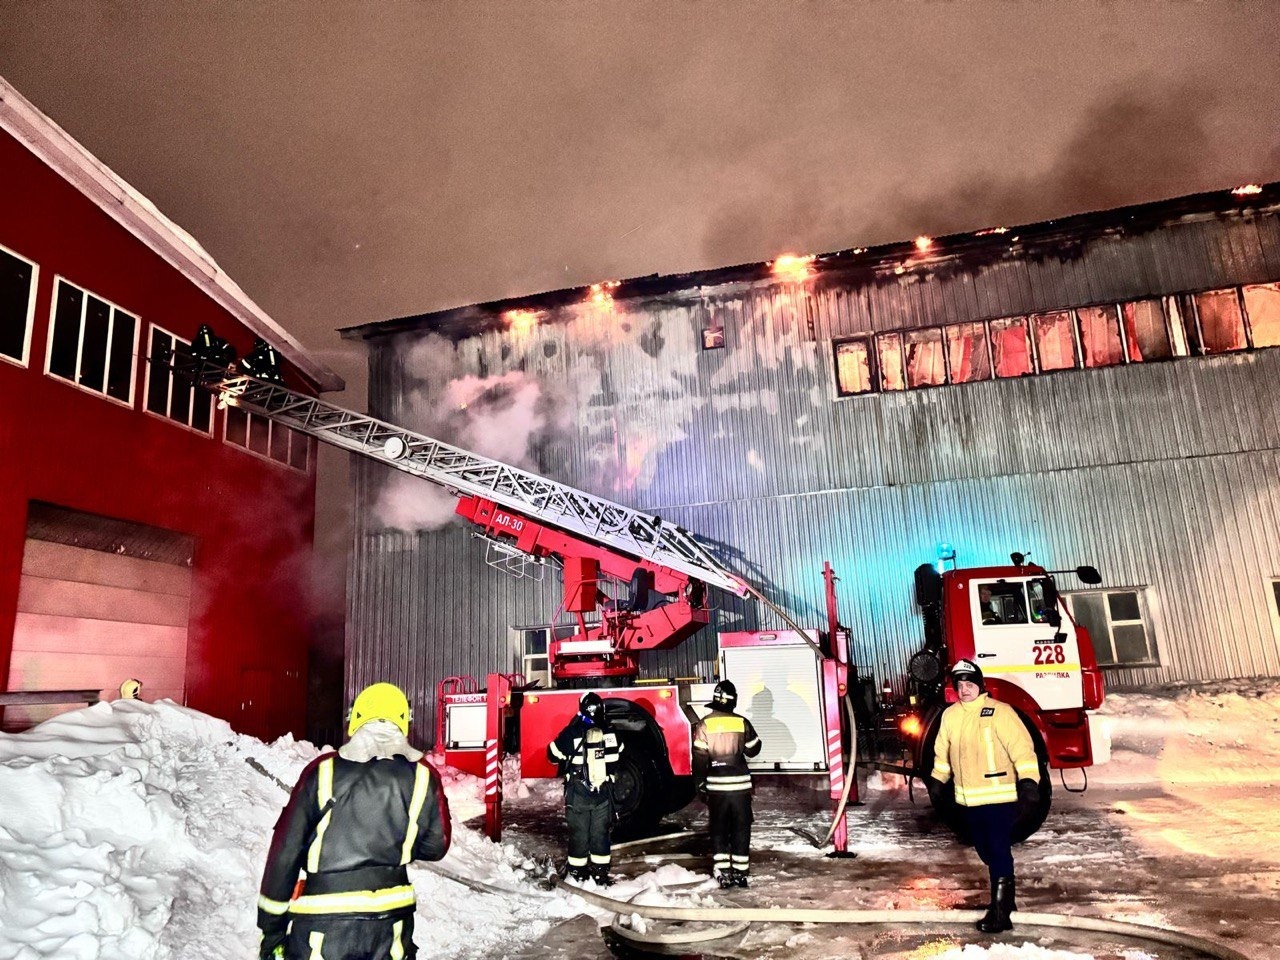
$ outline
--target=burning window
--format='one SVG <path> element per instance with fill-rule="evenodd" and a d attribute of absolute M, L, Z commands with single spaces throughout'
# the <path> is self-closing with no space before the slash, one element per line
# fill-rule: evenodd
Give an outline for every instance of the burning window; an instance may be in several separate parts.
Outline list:
<path fill-rule="evenodd" d="M 903 357 L 901 335 L 897 333 L 881 334 L 876 338 L 878 367 L 880 375 L 880 390 L 885 391 L 898 391 L 905 389 L 905 381 L 903 369 Z"/>
<path fill-rule="evenodd" d="M 725 343 L 723 326 L 715 326 L 702 329 L 702 349 L 706 350 L 719 349 L 724 347 Z"/>
<path fill-rule="evenodd" d="M 1040 371 L 1045 372 L 1074 368 L 1078 365 L 1076 333 L 1074 321 L 1069 310 L 1031 316 Z"/>
<path fill-rule="evenodd" d="M 869 337 L 860 337 L 836 342 L 834 343 L 837 378 L 837 392 L 839 396 L 849 396 L 871 392 L 873 388 Z"/>
<path fill-rule="evenodd" d="M 1171 296 L 1160 299 L 1168 322 L 1168 330 L 1170 337 L 1173 356 L 1188 356 L 1190 352 L 1188 340 L 1188 327 L 1194 328 L 1194 321 L 1189 311 L 1186 307 L 1184 298 L 1176 296 Z"/>
<path fill-rule="evenodd" d="M 30 333 L 35 303 L 35 278 L 37 269 L 35 264 L 0 247 L 0 355 L 26 364 Z"/>
<path fill-rule="evenodd" d="M 1201 348 L 1204 354 L 1214 354 L 1245 349 L 1247 344 L 1242 316 L 1236 289 L 1206 291 L 1193 297 L 1198 318 Z"/>
<path fill-rule="evenodd" d="M 990 321 L 990 333 L 995 375 L 1000 378 L 1018 377 L 1033 374 L 1031 346 L 1027 319 L 1023 317 L 1014 317 Z"/>
<path fill-rule="evenodd" d="M 957 324 L 944 328 L 947 347 L 947 358 L 951 384 L 987 380 L 991 378 L 991 362 L 986 327 L 983 322 Z"/>
<path fill-rule="evenodd" d="M 1084 366 L 1091 368 L 1110 366 L 1122 363 L 1124 359 L 1123 349 L 1120 334 L 1118 310 L 1113 306 L 1080 307 L 1077 311 L 1079 319 Z"/>
<path fill-rule="evenodd" d="M 904 345 L 907 385 L 913 388 L 946 384 L 946 374 L 942 343 L 942 332 L 938 329 L 908 331 L 904 336 Z"/>
<path fill-rule="evenodd" d="M 1270 283 L 1243 287 L 1243 293 L 1253 347 L 1280 346 L 1280 284 Z"/>
<path fill-rule="evenodd" d="M 1121 313 L 1128 358 L 1132 362 L 1166 359 L 1174 355 L 1164 310 L 1159 300 L 1144 300 L 1121 304 Z"/>

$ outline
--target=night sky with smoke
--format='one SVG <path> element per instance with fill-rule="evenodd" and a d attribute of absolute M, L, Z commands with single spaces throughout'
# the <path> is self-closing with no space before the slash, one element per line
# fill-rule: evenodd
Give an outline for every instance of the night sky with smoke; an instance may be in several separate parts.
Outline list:
<path fill-rule="evenodd" d="M 0 0 L 0 75 L 199 240 L 253 299 L 350 382 L 339 403 L 364 408 L 364 357 L 332 331 L 338 327 L 615 278 L 687 271 L 1028 221 L 1280 177 L 1280 20 L 1274 0 L 1175 2 L 756 2 L 735 0 L 367 2 L 256 2 Z M 346 544 L 344 458 L 326 452 L 321 467 L 322 595 L 337 596 Z"/>

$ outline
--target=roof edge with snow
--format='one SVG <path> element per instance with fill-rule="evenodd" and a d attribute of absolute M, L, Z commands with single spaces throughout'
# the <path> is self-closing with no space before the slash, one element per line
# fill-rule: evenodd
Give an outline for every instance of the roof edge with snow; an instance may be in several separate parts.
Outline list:
<path fill-rule="evenodd" d="M 149 200 L 128 184 L 0 77 L 0 127 L 154 252 L 181 273 L 252 332 L 270 343 L 321 391 L 337 391 L 345 388 L 344 379 L 310 355 L 304 346 L 263 311 L 218 265 L 193 237 L 160 212 Z"/>

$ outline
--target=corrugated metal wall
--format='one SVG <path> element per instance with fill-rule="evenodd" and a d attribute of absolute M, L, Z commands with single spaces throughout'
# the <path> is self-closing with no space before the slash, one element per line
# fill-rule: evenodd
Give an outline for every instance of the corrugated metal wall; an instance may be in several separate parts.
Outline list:
<path fill-rule="evenodd" d="M 489 331 L 454 344 L 456 366 L 481 377 L 520 370 L 560 396 L 572 422 L 538 453 L 545 474 L 678 521 L 804 623 L 823 623 L 821 563 L 830 558 L 841 577 L 841 617 L 852 626 L 858 661 L 879 675 L 919 643 L 911 588 L 913 568 L 932 559 L 938 541 L 955 544 L 962 564 L 998 563 L 1014 548 L 1053 568 L 1094 562 L 1110 587 L 1147 587 L 1160 667 L 1114 672 L 1113 685 L 1280 673 L 1280 647 L 1272 623 L 1269 577 L 1280 575 L 1280 439 L 1275 386 L 1280 380 L 1280 349 L 837 399 L 830 339 L 844 334 L 995 317 L 1280 279 L 1280 226 L 1273 210 L 1259 217 L 1180 221 L 1133 237 L 1096 237 L 1063 258 L 1014 256 L 977 267 L 804 286 L 768 284 L 692 289 L 679 296 L 562 307 L 525 334 Z M 376 531 L 369 511 L 385 468 L 367 463 L 360 468 L 357 553 L 352 568 L 349 685 L 389 675 L 411 684 L 425 706 L 440 676 L 518 667 L 510 626 L 544 621 L 559 603 L 558 579 L 536 586 L 508 580 L 483 565 L 484 548 L 461 526 L 415 535 Z M 372 340 L 370 409 L 395 421 L 415 383 L 405 359 L 425 331 Z M 655 674 L 689 674 L 715 650 L 711 631 L 649 665 Z M 731 597 L 717 619 L 722 630 L 781 625 Z M 725 349 L 702 350 L 701 330 L 723 325 Z"/>

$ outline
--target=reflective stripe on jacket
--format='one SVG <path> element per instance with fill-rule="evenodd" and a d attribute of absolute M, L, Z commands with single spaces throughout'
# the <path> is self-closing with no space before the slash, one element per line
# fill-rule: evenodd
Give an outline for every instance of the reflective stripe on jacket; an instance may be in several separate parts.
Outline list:
<path fill-rule="evenodd" d="M 747 759 L 759 754 L 762 744 L 749 720 L 735 713 L 714 709 L 693 727 L 694 779 L 705 783 L 707 792 L 737 792 L 750 790 L 752 783 Z"/>
<path fill-rule="evenodd" d="M 617 736 L 607 725 L 588 723 L 578 714 L 547 747 L 547 755 L 550 761 L 556 764 L 562 776 L 581 780 L 593 789 L 597 789 L 604 783 L 613 779 L 615 768 L 624 747 L 619 741 Z M 591 748 L 585 742 L 590 731 L 599 731 L 602 735 L 600 745 Z"/>
<path fill-rule="evenodd" d="M 939 781 L 955 780 L 955 797 L 958 804 L 970 807 L 1017 801 L 1016 783 L 1020 779 L 1039 780 L 1039 765 L 1031 737 L 1016 711 L 1009 705 L 993 700 L 985 693 L 970 703 L 956 702 L 943 712 L 934 748 L 934 763 L 931 775 Z"/>
<path fill-rule="evenodd" d="M 329 753 L 318 758 L 304 770 L 277 822 L 260 889 L 259 906 L 260 928 L 263 919 L 291 914 L 381 914 L 414 908 L 414 895 L 404 867 L 413 860 L 440 860 L 451 843 L 448 804 L 436 773 L 424 759 L 416 763 L 401 757 L 354 761 Z M 301 896 L 293 897 L 301 871 L 308 875 Z"/>

